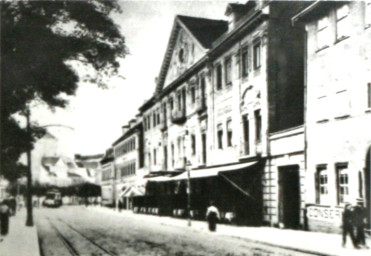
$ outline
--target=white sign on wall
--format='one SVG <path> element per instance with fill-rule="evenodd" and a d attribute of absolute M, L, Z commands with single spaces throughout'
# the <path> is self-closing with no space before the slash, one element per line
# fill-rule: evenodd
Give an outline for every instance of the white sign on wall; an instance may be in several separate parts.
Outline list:
<path fill-rule="evenodd" d="M 308 219 L 319 220 L 334 223 L 341 223 L 342 221 L 342 215 L 343 209 L 340 207 L 327 206 L 313 205 L 309 205 L 311 206 L 307 206 L 307 217 Z"/>

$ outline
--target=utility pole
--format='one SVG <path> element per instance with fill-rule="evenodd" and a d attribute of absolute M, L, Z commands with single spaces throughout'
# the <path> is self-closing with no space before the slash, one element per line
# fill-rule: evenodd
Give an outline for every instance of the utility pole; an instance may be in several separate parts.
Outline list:
<path fill-rule="evenodd" d="M 27 214 L 26 225 L 31 227 L 35 224 L 33 224 L 32 203 L 32 179 L 31 160 L 31 149 L 28 149 L 27 152 L 27 193 L 26 198 L 27 210 Z M 29 134 L 31 133 L 30 124 L 30 111 L 28 107 L 25 114 L 26 115 L 27 129 L 27 133 Z"/>
<path fill-rule="evenodd" d="M 188 226 L 191 226 L 191 186 L 190 175 L 191 165 L 190 161 L 187 161 L 186 165 L 187 177 L 187 201 L 188 219 Z"/>

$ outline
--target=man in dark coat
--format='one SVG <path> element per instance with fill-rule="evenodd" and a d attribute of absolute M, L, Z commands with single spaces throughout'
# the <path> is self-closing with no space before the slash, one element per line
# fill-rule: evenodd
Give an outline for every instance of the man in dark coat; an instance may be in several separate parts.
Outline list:
<path fill-rule="evenodd" d="M 2 237 L 7 235 L 9 230 L 9 221 L 10 209 L 6 200 L 3 200 L 0 204 L 0 220 L 1 224 L 0 225 L 0 233 Z M 2 239 L 1 240 L 2 242 Z"/>
<path fill-rule="evenodd" d="M 359 248 L 356 242 L 355 235 L 354 237 L 354 233 L 353 218 L 354 220 L 353 214 L 353 210 L 350 203 L 346 203 L 344 207 L 344 209 L 342 217 L 342 246 L 345 247 L 346 243 L 346 239 L 348 232 L 349 234 L 354 247 L 357 248 Z"/>
<path fill-rule="evenodd" d="M 362 198 L 357 198 L 357 205 L 353 207 L 353 222 L 354 226 L 356 229 L 356 242 L 358 246 L 361 246 L 367 248 L 369 247 L 366 245 L 364 229 L 365 229 L 366 219 L 366 210 L 364 206 L 363 207 L 363 202 L 364 202 Z"/>
<path fill-rule="evenodd" d="M 206 218 L 208 222 L 209 230 L 213 232 L 216 231 L 216 224 L 219 219 L 220 219 L 220 215 L 218 210 L 215 205 L 214 202 L 211 202 L 209 207 L 207 208 L 206 217 Z"/>

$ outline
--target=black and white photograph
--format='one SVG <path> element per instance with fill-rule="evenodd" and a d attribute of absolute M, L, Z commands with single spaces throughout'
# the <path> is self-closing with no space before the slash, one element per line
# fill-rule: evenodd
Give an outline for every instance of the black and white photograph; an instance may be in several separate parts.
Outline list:
<path fill-rule="evenodd" d="M 0 0 L 0 256 L 7 256 L 267 256 L 370 256 L 371 250 L 371 0 L 336 1 L 256 0 Z"/>

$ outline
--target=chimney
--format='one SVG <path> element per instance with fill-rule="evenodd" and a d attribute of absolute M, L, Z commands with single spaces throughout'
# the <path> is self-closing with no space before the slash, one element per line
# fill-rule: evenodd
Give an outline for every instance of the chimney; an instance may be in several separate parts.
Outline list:
<path fill-rule="evenodd" d="M 247 14 L 249 10 L 256 5 L 255 1 L 249 1 L 245 4 L 233 3 L 228 4 L 225 14 L 227 16 L 228 20 L 228 31 L 230 31 L 234 29 L 239 20 Z"/>
<path fill-rule="evenodd" d="M 122 134 L 125 134 L 129 129 L 130 128 L 129 125 L 125 125 L 123 126 L 122 127 Z"/>
<path fill-rule="evenodd" d="M 129 121 L 129 126 L 130 128 L 134 127 L 136 123 L 136 119 L 133 119 Z"/>

